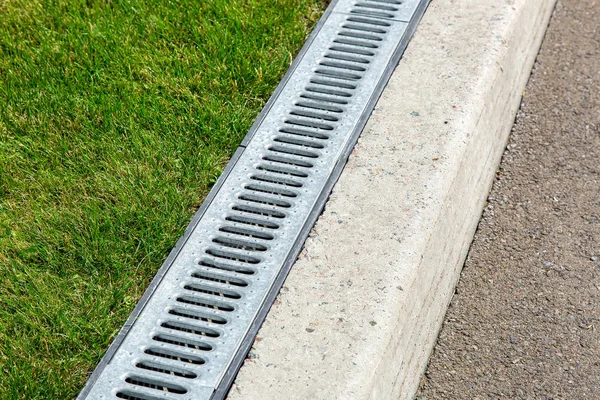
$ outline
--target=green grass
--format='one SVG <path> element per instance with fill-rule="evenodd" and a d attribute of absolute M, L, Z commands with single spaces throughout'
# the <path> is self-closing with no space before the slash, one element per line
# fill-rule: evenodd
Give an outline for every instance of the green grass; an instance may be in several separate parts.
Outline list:
<path fill-rule="evenodd" d="M 297 52 L 322 11 L 322 0 L 0 0 L 0 399 L 69 399 L 77 394 L 183 230 Z"/>

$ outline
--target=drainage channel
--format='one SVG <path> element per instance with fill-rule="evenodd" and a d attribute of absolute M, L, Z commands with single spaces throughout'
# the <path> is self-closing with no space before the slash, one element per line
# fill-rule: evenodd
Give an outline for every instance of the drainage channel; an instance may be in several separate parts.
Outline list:
<path fill-rule="evenodd" d="M 77 399 L 181 400 L 221 399 L 225 397 L 271 305 L 322 208 L 376 102 L 403 52 L 430 0 L 333 0 L 303 48 L 214 187 L 90 378 Z"/>

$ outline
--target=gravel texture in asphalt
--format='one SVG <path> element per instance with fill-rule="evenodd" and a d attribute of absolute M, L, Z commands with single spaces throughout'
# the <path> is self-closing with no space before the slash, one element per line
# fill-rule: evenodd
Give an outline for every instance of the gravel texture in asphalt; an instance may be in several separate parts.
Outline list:
<path fill-rule="evenodd" d="M 559 0 L 529 82 L 506 150 L 453 299 L 416 399 L 600 399 L 600 0 Z"/>

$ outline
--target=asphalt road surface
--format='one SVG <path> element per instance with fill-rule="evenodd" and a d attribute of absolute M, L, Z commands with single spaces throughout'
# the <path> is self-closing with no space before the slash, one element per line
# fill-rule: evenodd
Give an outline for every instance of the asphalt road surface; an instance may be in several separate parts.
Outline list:
<path fill-rule="evenodd" d="M 600 399 L 600 0 L 559 0 L 529 82 L 504 156 L 453 299 L 416 399 Z"/>

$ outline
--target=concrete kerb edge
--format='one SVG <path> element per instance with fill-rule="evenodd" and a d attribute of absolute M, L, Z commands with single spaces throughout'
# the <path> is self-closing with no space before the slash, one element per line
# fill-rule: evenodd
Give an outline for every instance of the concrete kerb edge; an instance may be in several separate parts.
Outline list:
<path fill-rule="evenodd" d="M 445 314 L 504 148 L 527 80 L 556 0 L 508 0 L 499 5 L 493 0 L 460 0 L 444 3 L 433 0 L 402 62 L 395 72 L 335 189 L 324 213 L 307 241 L 303 258 L 296 263 L 253 348 L 252 358 L 243 366 L 230 394 L 230 399 L 308 398 L 364 399 L 410 398 L 414 396 Z M 374 275 L 402 290 L 384 290 L 376 296 L 361 296 L 362 308 L 347 303 L 376 287 Z M 444 49 L 456 52 L 439 60 L 448 63 L 453 75 L 448 78 L 439 78 L 445 68 L 420 65 L 435 59 L 435 52 Z M 470 41 L 471 49 L 464 49 L 450 39 L 466 39 L 460 32 L 477 32 L 477 23 L 483 24 L 481 36 Z M 336 267 L 372 263 L 374 273 L 343 274 Z M 410 170 L 388 179 L 371 172 L 379 166 L 394 175 L 393 166 Z M 399 229 L 407 232 L 397 245 L 383 234 Z M 383 202 L 386 196 L 397 204 L 394 222 L 380 214 L 395 211 Z M 371 231 L 381 230 L 383 236 L 361 232 L 365 222 L 371 221 Z M 419 109 L 430 121 L 413 123 L 409 116 L 419 115 Z M 452 129 L 442 134 L 436 121 L 445 119 Z M 407 88 L 411 85 L 424 87 L 406 100 Z M 431 105 L 427 96 L 440 91 L 439 104 Z M 346 254 L 356 249 L 375 249 L 372 254 Z M 398 153 L 388 153 L 384 146 L 388 142 L 400 149 Z M 339 284 L 346 279 L 353 279 L 358 290 Z M 426 157 L 433 161 L 433 170 L 423 163 Z M 415 194 L 416 200 L 402 198 L 407 192 Z M 325 310 L 319 309 L 322 298 L 328 300 Z M 443 90 L 454 90 L 456 94 L 443 96 Z M 338 227 L 347 217 L 345 231 Z M 403 164 L 386 156 L 406 160 Z M 416 71 L 433 76 L 415 76 Z M 363 191 L 355 186 L 363 182 Z"/>

